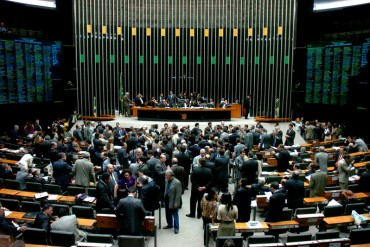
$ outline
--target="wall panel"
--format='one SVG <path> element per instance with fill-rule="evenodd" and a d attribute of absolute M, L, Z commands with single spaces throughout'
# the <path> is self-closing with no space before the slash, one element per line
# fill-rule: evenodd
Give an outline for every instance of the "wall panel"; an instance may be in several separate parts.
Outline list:
<path fill-rule="evenodd" d="M 248 93 L 252 95 L 252 115 L 274 116 L 276 98 L 280 98 L 280 117 L 290 117 L 293 52 L 295 38 L 296 0 L 136 0 L 75 0 L 74 8 L 77 80 L 78 88 L 78 111 L 85 115 L 93 115 L 93 100 L 96 96 L 97 114 L 113 114 L 115 109 L 121 108 L 119 98 L 123 92 L 129 92 L 133 98 L 137 93 L 143 94 L 145 101 L 153 96 L 158 97 L 161 92 L 167 95 L 172 88 L 176 94 L 183 92 L 197 92 L 208 99 L 213 98 L 217 103 L 223 96 L 232 103 L 237 99 L 242 101 Z"/>

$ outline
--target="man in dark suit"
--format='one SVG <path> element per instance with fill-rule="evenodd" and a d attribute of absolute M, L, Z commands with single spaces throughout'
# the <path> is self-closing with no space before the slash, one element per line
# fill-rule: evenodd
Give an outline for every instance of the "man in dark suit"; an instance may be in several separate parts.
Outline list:
<path fill-rule="evenodd" d="M 224 193 L 228 192 L 228 178 L 229 174 L 228 173 L 229 157 L 225 156 L 225 150 L 220 148 L 219 153 L 219 157 L 215 159 L 215 166 L 213 178 L 214 178 L 215 185 L 219 186 L 220 191 Z"/>
<path fill-rule="evenodd" d="M 172 90 L 169 92 L 169 94 L 167 100 L 170 107 L 175 107 L 177 102 L 177 98 L 175 94 L 174 94 Z"/>
<path fill-rule="evenodd" d="M 364 192 L 370 192 L 370 163 L 367 163 L 366 166 L 366 171 L 361 174 L 359 181 L 359 191 Z"/>
<path fill-rule="evenodd" d="M 55 218 L 56 217 L 52 216 L 53 212 L 53 208 L 52 204 L 48 203 L 46 203 L 43 207 L 42 212 L 39 212 L 36 216 L 34 224 L 34 227 L 46 230 L 48 233 L 50 230 L 50 228 L 51 220 L 55 220 Z"/>
<path fill-rule="evenodd" d="M 137 94 L 137 96 L 134 100 L 135 106 L 140 107 L 145 106 L 145 104 L 141 94 L 139 94 L 141 93 Z"/>
<path fill-rule="evenodd" d="M 70 182 L 70 173 L 72 170 L 72 166 L 69 165 L 66 161 L 67 157 L 65 153 L 59 153 L 58 156 L 59 160 L 55 161 L 53 164 L 53 176 L 55 180 L 55 184 L 60 185 L 62 190 L 65 191 L 67 188 Z"/>
<path fill-rule="evenodd" d="M 103 173 L 100 180 L 98 182 L 96 188 L 96 211 L 97 213 L 101 213 L 103 208 L 107 208 L 112 210 L 116 209 L 113 203 L 113 197 L 111 192 L 108 186 L 109 184 L 110 177 L 109 173 Z"/>
<path fill-rule="evenodd" d="M 174 172 L 175 179 L 176 178 L 181 182 L 182 186 L 182 193 L 184 193 L 186 187 L 185 186 L 184 179 L 185 181 L 185 171 L 184 167 L 178 165 L 178 161 L 177 158 L 172 158 L 171 170 Z"/>
<path fill-rule="evenodd" d="M 110 176 L 110 179 L 108 184 L 107 184 L 109 188 L 112 195 L 114 195 L 114 189 L 117 184 L 119 180 L 119 178 L 118 173 L 114 170 L 114 166 L 112 164 L 108 164 L 107 167 L 107 171 Z"/>
<path fill-rule="evenodd" d="M 286 183 L 285 187 L 287 191 L 286 195 L 287 197 L 287 202 L 288 208 L 295 210 L 297 208 L 303 207 L 304 205 L 304 201 L 303 203 L 304 197 L 304 193 L 305 191 L 303 182 L 299 180 L 299 175 L 298 171 L 294 171 L 291 178 Z"/>
<path fill-rule="evenodd" d="M 258 161 L 252 158 L 254 154 L 251 150 L 248 154 L 248 160 L 244 161 L 243 165 L 241 166 L 240 170 L 242 177 L 247 178 L 247 184 L 250 185 L 256 183 L 257 183 L 257 177 L 258 165 Z"/>
<path fill-rule="evenodd" d="M 15 237 L 20 233 L 23 233 L 28 228 L 25 226 L 17 226 L 13 224 L 12 220 L 6 218 L 5 215 L 4 211 L 0 202 L 0 230 L 7 234 L 9 234 Z"/>
<path fill-rule="evenodd" d="M 129 235 L 141 235 L 143 228 L 143 221 L 147 213 L 141 200 L 136 198 L 137 190 L 135 186 L 132 186 L 128 188 L 129 193 L 127 197 L 120 200 L 117 206 L 117 209 L 115 213 L 122 225 L 122 234 Z"/>
<path fill-rule="evenodd" d="M 246 95 L 248 96 L 244 99 L 243 103 L 243 107 L 245 110 L 245 119 L 248 119 L 248 117 L 250 109 L 250 103 L 251 95 Z"/>
<path fill-rule="evenodd" d="M 260 145 L 260 150 L 267 150 L 271 148 L 272 144 L 272 135 L 267 133 L 267 131 L 264 127 L 261 131 L 262 131 Z"/>
<path fill-rule="evenodd" d="M 283 144 L 279 144 L 278 146 L 278 150 L 279 152 L 277 155 L 275 151 L 273 151 L 271 152 L 274 158 L 276 158 L 278 167 L 278 172 L 286 172 L 289 167 L 289 162 L 291 157 L 288 151 L 288 150 L 285 149 Z"/>
<path fill-rule="evenodd" d="M 183 145 L 181 145 L 179 154 L 176 157 L 178 161 L 178 165 L 184 167 L 185 174 L 184 183 L 185 189 L 187 189 L 188 188 L 190 171 L 191 169 L 191 163 L 192 163 L 189 155 L 185 153 L 186 149 L 187 148 Z"/>
<path fill-rule="evenodd" d="M 154 181 L 146 175 L 141 176 L 142 183 L 141 181 L 142 187 L 139 193 L 139 199 L 141 199 L 145 209 L 147 211 L 152 213 L 152 216 L 154 216 L 154 211 L 158 209 L 159 207 L 159 195 L 160 189 L 158 185 L 156 185 Z M 150 182 L 148 181 L 151 180 Z"/>
<path fill-rule="evenodd" d="M 194 218 L 195 216 L 196 208 L 197 210 L 197 218 L 201 218 L 202 209 L 201 208 L 200 203 L 203 197 L 206 190 L 211 188 L 212 180 L 212 173 L 211 169 L 205 167 L 206 162 L 205 158 L 201 158 L 200 160 L 199 158 L 199 166 L 194 167 L 194 169 L 191 175 L 191 181 L 192 185 L 190 201 L 190 213 L 185 216 Z"/>
<path fill-rule="evenodd" d="M 294 124 L 290 123 L 287 131 L 285 137 L 286 138 L 285 141 L 285 145 L 288 146 L 293 146 L 294 144 L 295 135 L 295 131 L 293 129 L 293 125 Z"/>
<path fill-rule="evenodd" d="M 129 161 L 129 158 L 127 150 L 127 145 L 124 141 L 124 143 L 122 143 L 122 148 L 118 150 L 117 157 L 118 162 L 122 169 L 129 169 L 129 165 L 130 165 L 128 161 Z"/>

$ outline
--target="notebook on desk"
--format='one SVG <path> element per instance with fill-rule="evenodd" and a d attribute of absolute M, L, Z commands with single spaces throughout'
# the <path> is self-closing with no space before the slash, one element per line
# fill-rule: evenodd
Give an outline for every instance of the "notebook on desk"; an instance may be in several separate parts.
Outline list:
<path fill-rule="evenodd" d="M 22 218 L 35 219 L 38 213 L 39 212 L 29 212 L 25 213 L 22 217 Z"/>

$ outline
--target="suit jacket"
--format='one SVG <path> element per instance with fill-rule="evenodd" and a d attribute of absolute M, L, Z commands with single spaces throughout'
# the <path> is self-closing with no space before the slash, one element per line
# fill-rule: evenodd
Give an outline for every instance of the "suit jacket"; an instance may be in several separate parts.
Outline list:
<path fill-rule="evenodd" d="M 77 159 L 75 163 L 72 170 L 72 175 L 74 175 L 76 185 L 84 186 L 85 187 L 89 187 L 90 181 L 94 182 L 95 183 L 96 182 L 95 178 L 95 174 L 93 165 L 89 160 L 85 159 Z"/>
<path fill-rule="evenodd" d="M 20 188 L 21 190 L 25 190 L 26 188 L 26 178 L 30 176 L 30 174 L 21 170 L 22 171 L 18 171 L 16 175 L 16 182 L 17 180 L 20 184 Z"/>
<path fill-rule="evenodd" d="M 75 137 L 77 141 L 83 141 L 83 138 L 82 133 L 80 129 L 75 129 L 73 132 L 73 137 Z"/>
<path fill-rule="evenodd" d="M 271 134 L 270 134 L 264 133 L 266 134 L 262 134 L 261 136 L 260 149 L 262 150 L 266 150 L 270 148 L 271 148 L 272 144 L 272 138 Z"/>
<path fill-rule="evenodd" d="M 286 133 L 287 137 L 288 136 L 285 141 L 285 145 L 290 146 L 294 145 L 295 133 L 296 132 L 292 129 L 288 129 Z"/>
<path fill-rule="evenodd" d="M 179 208 L 181 204 L 182 200 L 181 195 L 182 197 L 182 189 L 180 181 L 179 181 L 175 178 L 173 178 L 173 180 L 167 192 L 168 181 L 166 178 L 165 184 L 166 192 L 165 190 L 166 196 L 167 198 L 168 196 L 168 202 L 166 199 L 165 202 L 168 203 L 168 208 L 172 209 Z"/>
<path fill-rule="evenodd" d="M 254 159 L 249 159 L 245 161 L 244 160 L 243 164 L 240 169 L 242 177 L 248 178 L 247 179 L 247 184 L 249 185 L 253 184 L 257 182 L 258 163 L 258 161 Z"/>
<path fill-rule="evenodd" d="M 6 214 L 4 214 L 0 216 L 0 229 L 6 233 L 12 235 L 14 238 L 17 234 L 17 227 L 15 227 L 11 220 L 6 218 L 5 215 Z"/>
<path fill-rule="evenodd" d="M 168 95 L 168 96 L 167 100 L 170 107 L 173 107 L 175 104 L 176 106 L 177 98 L 175 94 L 171 94 L 173 95 Z"/>
<path fill-rule="evenodd" d="M 289 150 L 283 149 L 278 155 L 276 154 L 273 156 L 277 159 L 278 171 L 279 172 L 286 172 L 289 167 L 289 162 L 291 157 L 288 151 Z"/>
<path fill-rule="evenodd" d="M 192 162 L 191 161 L 190 156 L 182 152 L 180 152 L 176 157 L 178 160 L 178 165 L 184 167 L 185 171 L 185 172 L 187 175 L 187 177 L 190 173 L 191 166 Z"/>
<path fill-rule="evenodd" d="M 310 191 L 310 197 L 321 196 L 323 196 L 325 189 L 325 188 L 327 181 L 327 176 L 326 172 L 320 171 L 322 170 L 318 170 L 313 174 L 311 175 L 310 180 L 310 185 L 309 183 Z"/>
<path fill-rule="evenodd" d="M 144 100 L 141 98 L 141 99 L 138 97 L 137 96 L 134 100 L 135 106 L 144 106 Z M 140 100 L 142 99 L 142 101 Z"/>
<path fill-rule="evenodd" d="M 133 235 L 138 235 L 142 232 L 143 222 L 146 215 L 146 211 L 143 204 L 141 200 L 129 195 L 129 196 L 120 200 L 117 206 L 117 209 L 115 213 L 117 217 L 120 221 L 122 225 L 122 230 L 124 234 Z"/>
<path fill-rule="evenodd" d="M 67 215 L 60 218 L 55 221 L 51 224 L 51 230 L 55 230 L 62 231 L 70 232 L 74 233 L 75 237 L 75 241 L 82 239 L 80 238 L 86 236 L 86 234 L 78 229 L 78 223 L 76 215 L 72 214 L 73 215 Z"/>
<path fill-rule="evenodd" d="M 107 208 L 114 209 L 113 199 L 112 194 L 108 186 L 101 180 L 99 180 L 96 186 L 96 211 L 97 213 L 101 213 L 103 208 Z"/>
<path fill-rule="evenodd" d="M 361 174 L 359 181 L 359 191 L 364 192 L 370 192 L 370 170 L 367 170 Z"/>
<path fill-rule="evenodd" d="M 182 187 L 182 191 L 184 194 L 185 188 L 185 171 L 184 167 L 177 165 L 173 165 L 171 168 L 171 169 L 174 173 L 174 177 L 178 179 L 181 183 Z"/>
<path fill-rule="evenodd" d="M 119 177 L 117 172 L 113 171 L 113 172 L 114 173 L 110 174 L 111 178 L 110 178 L 108 186 L 112 195 L 114 195 L 114 190 L 115 186 L 118 182 L 119 181 Z M 112 178 L 113 175 L 114 179 Z"/>
<path fill-rule="evenodd" d="M 221 156 L 215 159 L 214 174 L 214 178 L 215 182 L 219 181 L 228 180 L 228 169 L 229 159 L 228 157 L 224 155 L 225 156 Z"/>
<path fill-rule="evenodd" d="M 239 187 L 236 191 L 233 200 L 233 204 L 237 206 L 238 210 L 238 217 L 237 222 L 247 222 L 250 220 L 251 206 L 251 201 L 253 196 L 252 191 L 250 188 L 246 187 Z"/>
<path fill-rule="evenodd" d="M 54 162 L 53 165 L 53 176 L 55 180 L 55 183 L 61 186 L 68 186 L 70 182 L 70 173 L 72 170 L 72 165 L 71 167 L 68 163 L 61 159 L 58 159 L 60 160 Z"/>
<path fill-rule="evenodd" d="M 316 153 L 315 156 L 314 162 L 318 163 L 320 166 L 320 170 L 323 171 L 327 172 L 327 165 L 329 157 L 328 153 L 322 152 L 318 152 L 320 153 Z"/>
<path fill-rule="evenodd" d="M 339 183 L 348 183 L 349 179 L 349 174 L 350 168 L 349 166 L 344 159 L 341 159 L 338 163 L 338 177 Z"/>
<path fill-rule="evenodd" d="M 51 217 L 47 216 L 44 212 L 39 212 L 36 216 L 34 223 L 35 228 L 38 228 L 43 229 L 47 231 L 50 231 L 50 221 L 55 219 L 52 215 Z"/>
<path fill-rule="evenodd" d="M 121 148 L 120 150 L 119 148 L 117 155 L 117 159 L 119 163 L 123 168 L 123 169 L 127 169 L 129 168 L 129 164 L 128 159 L 129 161 L 127 150 L 123 148 Z"/>
<path fill-rule="evenodd" d="M 286 183 L 285 187 L 287 191 L 286 196 L 287 194 L 287 200 L 288 208 L 295 209 L 301 207 L 303 207 L 304 193 L 305 191 L 303 182 L 297 179 L 289 179 Z"/>
<path fill-rule="evenodd" d="M 201 187 L 205 187 L 209 190 L 212 184 L 212 173 L 211 169 L 205 167 L 199 166 L 197 168 L 196 166 L 191 174 L 192 190 L 198 191 L 198 188 Z"/>
<path fill-rule="evenodd" d="M 269 205 L 268 212 L 265 221 L 268 222 L 274 222 L 281 221 L 282 217 L 281 219 L 283 209 L 285 206 L 286 195 L 279 190 L 277 191 L 276 191 L 271 195 Z"/>
<path fill-rule="evenodd" d="M 141 199 L 145 209 L 151 212 L 159 208 L 159 193 L 160 189 L 158 185 L 157 186 L 153 180 L 152 181 L 146 184 L 140 189 L 139 198 L 140 199 Z"/>

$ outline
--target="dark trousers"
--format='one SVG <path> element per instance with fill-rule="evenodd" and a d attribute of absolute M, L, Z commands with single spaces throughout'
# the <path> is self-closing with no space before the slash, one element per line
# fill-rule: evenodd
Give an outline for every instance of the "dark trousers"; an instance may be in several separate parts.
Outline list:
<path fill-rule="evenodd" d="M 200 204 L 202 199 L 204 195 L 204 192 L 202 191 L 198 191 L 197 189 L 193 189 L 191 190 L 190 205 L 190 214 L 191 216 L 195 216 L 195 211 L 197 208 L 197 217 L 200 218 L 201 216 L 202 209 Z"/>
<path fill-rule="evenodd" d="M 208 231 L 208 224 L 212 223 L 212 219 L 208 218 L 202 217 L 203 221 L 204 238 L 204 246 L 206 246 L 206 242 L 209 242 L 209 236 L 208 234 L 208 238 L 206 241 L 206 236 L 207 236 L 206 232 Z"/>
<path fill-rule="evenodd" d="M 228 192 L 228 179 L 224 180 L 226 179 L 222 180 L 215 181 L 215 183 L 218 187 L 220 191 L 224 193 Z"/>

